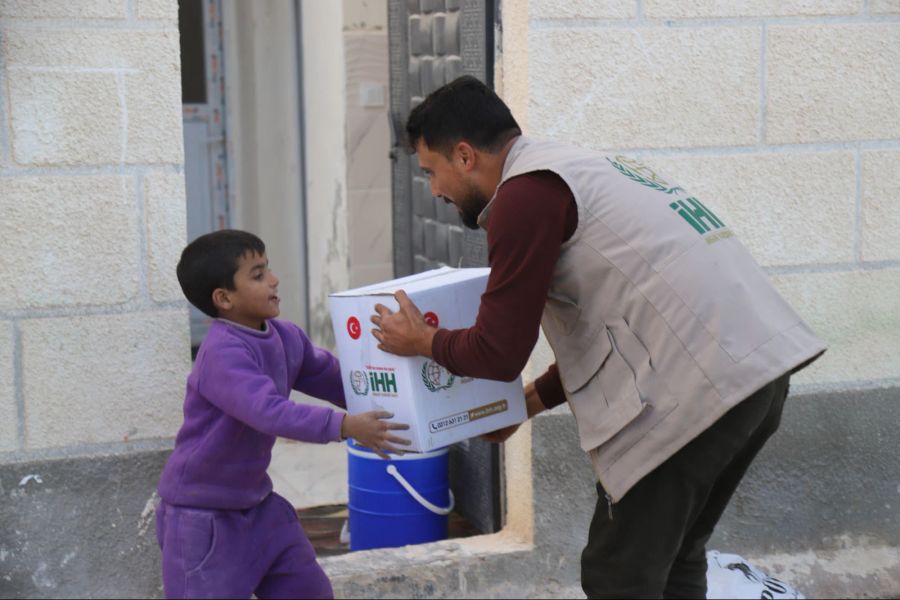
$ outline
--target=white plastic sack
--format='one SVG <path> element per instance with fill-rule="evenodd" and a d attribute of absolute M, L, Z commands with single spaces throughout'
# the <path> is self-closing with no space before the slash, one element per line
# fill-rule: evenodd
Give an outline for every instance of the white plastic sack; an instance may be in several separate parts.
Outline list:
<path fill-rule="evenodd" d="M 732 554 L 724 554 L 717 551 L 707 551 L 708 568 L 707 577 L 707 598 L 726 599 L 805 599 L 802 594 L 783 581 L 767 575 L 750 564 L 740 556 Z"/>

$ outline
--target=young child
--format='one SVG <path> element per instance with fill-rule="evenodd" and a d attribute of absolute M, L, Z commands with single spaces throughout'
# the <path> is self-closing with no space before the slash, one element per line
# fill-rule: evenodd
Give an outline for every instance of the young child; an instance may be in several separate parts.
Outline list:
<path fill-rule="evenodd" d="M 409 444 L 391 432 L 409 427 L 384 421 L 391 413 L 371 412 L 352 416 L 324 407 L 298 404 L 288 399 L 291 388 L 345 408 L 339 363 L 331 353 L 314 346 L 298 326 L 275 318 L 279 315 L 278 278 L 269 270 L 264 243 L 257 237 L 244 231 L 224 230 L 199 237 L 184 249 L 176 272 L 186 299 L 214 319 L 187 381 L 183 423 L 157 489 L 162 499 L 157 511 L 157 536 L 161 547 L 164 590 L 168 598 L 201 597 L 332 598 L 332 586 L 319 564 L 292 505 L 274 492 L 267 470 L 276 436 L 321 444 L 351 437 L 381 454 L 399 451 L 392 444 Z"/>

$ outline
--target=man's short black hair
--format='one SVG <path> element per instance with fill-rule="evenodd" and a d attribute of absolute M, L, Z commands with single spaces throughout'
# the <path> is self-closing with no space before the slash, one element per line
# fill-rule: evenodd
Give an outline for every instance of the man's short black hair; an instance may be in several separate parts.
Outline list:
<path fill-rule="evenodd" d="M 411 111 L 406 124 L 407 144 L 413 153 L 419 140 L 423 140 L 429 149 L 449 156 L 454 145 L 460 141 L 466 141 L 477 149 L 491 153 L 498 153 L 511 138 L 521 134 L 521 130 L 505 103 L 487 86 L 474 77 L 465 75 L 435 90 Z"/>
<path fill-rule="evenodd" d="M 234 290 L 234 275 L 238 268 L 239 259 L 246 255 L 262 255 L 266 252 L 264 242 L 254 234 L 238 230 L 221 230 L 200 236 L 189 244 L 183 251 L 176 269 L 177 277 L 184 294 L 191 303 L 208 316 L 217 317 L 218 313 L 212 299 L 212 292 L 218 288 Z"/>

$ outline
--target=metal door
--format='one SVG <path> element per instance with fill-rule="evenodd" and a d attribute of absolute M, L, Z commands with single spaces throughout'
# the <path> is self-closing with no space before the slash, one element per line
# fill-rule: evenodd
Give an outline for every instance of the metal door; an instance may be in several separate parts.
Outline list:
<path fill-rule="evenodd" d="M 493 0 L 388 0 L 389 19 L 391 118 L 395 133 L 392 172 L 394 255 L 395 273 L 398 277 L 442 266 L 486 266 L 486 245 L 483 232 L 464 229 L 455 207 L 431 196 L 429 183 L 422 173 L 414 156 L 409 156 L 401 146 L 405 121 L 411 109 L 433 90 L 463 74 L 475 76 L 489 85 L 493 84 L 493 38 L 495 17 Z M 500 446 L 473 439 L 456 445 L 450 450 L 451 484 L 457 500 L 457 510 L 483 532 L 496 532 L 502 527 L 503 509 Z"/>

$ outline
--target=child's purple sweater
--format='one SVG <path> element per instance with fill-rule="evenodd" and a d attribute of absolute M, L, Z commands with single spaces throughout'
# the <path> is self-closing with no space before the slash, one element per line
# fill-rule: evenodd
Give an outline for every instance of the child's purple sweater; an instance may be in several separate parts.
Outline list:
<path fill-rule="evenodd" d="M 276 436 L 316 443 L 339 441 L 343 414 L 329 408 L 295 403 L 289 399 L 290 390 L 294 389 L 345 408 L 345 402 L 338 360 L 330 353 L 314 346 L 300 328 L 290 322 L 268 319 L 266 331 L 258 331 L 222 320 L 214 320 L 199 350 L 193 370 L 188 378 L 184 408 L 184 422 L 176 438 L 175 448 L 164 469 L 158 488 L 161 498 L 169 504 L 217 509 L 247 509 L 260 503 L 272 491 L 272 483 L 267 473 Z"/>

